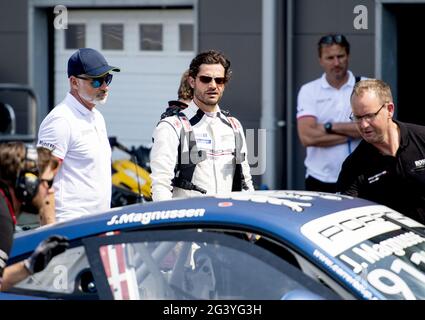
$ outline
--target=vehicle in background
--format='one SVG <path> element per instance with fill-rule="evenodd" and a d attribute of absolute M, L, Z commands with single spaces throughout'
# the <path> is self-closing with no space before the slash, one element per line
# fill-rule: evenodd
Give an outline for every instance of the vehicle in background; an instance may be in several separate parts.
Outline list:
<path fill-rule="evenodd" d="M 25 112 L 27 116 L 27 125 L 22 126 L 21 130 L 17 130 L 16 115 L 18 112 L 22 112 L 22 108 L 17 108 L 20 110 L 16 110 L 15 106 L 10 101 L 6 101 L 12 97 L 7 98 L 2 95 L 0 98 L 0 142 L 13 141 L 22 141 L 32 143 L 35 141 L 36 137 L 37 125 L 36 121 L 38 109 L 38 99 L 37 95 L 33 89 L 27 85 L 11 83 L 0 83 L 0 93 L 23 93 L 25 98 L 30 98 L 26 102 L 27 106 Z M 22 132 L 23 129 L 26 132 Z"/>
<path fill-rule="evenodd" d="M 111 207 L 118 207 L 152 200 L 151 193 L 150 162 L 149 158 L 150 154 L 150 148 L 141 146 L 136 149 L 134 146 L 129 149 L 120 143 L 116 137 L 109 137 L 109 141 L 112 149 L 116 148 L 127 154 L 131 158 L 127 159 L 120 159 L 112 161 L 112 194 Z"/>

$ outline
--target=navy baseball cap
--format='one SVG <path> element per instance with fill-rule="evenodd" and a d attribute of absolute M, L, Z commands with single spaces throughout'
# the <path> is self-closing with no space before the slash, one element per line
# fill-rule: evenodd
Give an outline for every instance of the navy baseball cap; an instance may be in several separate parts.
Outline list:
<path fill-rule="evenodd" d="M 109 65 L 103 55 L 99 52 L 93 49 L 89 48 L 80 48 L 69 58 L 68 63 L 68 78 L 71 76 L 75 76 L 84 74 L 91 77 L 100 77 L 111 71 L 119 72 L 121 70 L 119 68 Z"/>

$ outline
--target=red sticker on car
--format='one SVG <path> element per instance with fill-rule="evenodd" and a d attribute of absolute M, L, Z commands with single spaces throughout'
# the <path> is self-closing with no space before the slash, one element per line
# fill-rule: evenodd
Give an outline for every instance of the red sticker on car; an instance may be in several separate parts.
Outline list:
<path fill-rule="evenodd" d="M 222 202 L 218 203 L 218 206 L 221 207 L 228 207 L 233 206 L 233 203 L 231 202 Z"/>

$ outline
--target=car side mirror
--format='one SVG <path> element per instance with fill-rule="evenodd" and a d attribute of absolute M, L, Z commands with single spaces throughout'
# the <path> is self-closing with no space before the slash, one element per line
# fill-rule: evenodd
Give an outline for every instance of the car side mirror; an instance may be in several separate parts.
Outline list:
<path fill-rule="evenodd" d="M 76 288 L 81 292 L 89 294 L 96 294 L 97 292 L 97 288 L 92 273 L 89 269 L 84 269 L 77 275 L 76 280 L 76 284 L 77 284 Z"/>

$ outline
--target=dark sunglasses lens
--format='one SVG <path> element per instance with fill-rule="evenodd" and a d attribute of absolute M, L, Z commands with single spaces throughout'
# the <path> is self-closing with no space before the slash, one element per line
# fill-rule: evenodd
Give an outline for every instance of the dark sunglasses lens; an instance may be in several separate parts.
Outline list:
<path fill-rule="evenodd" d="M 201 82 L 206 84 L 211 82 L 212 81 L 212 77 L 204 76 L 200 76 L 199 78 Z"/>
<path fill-rule="evenodd" d="M 91 84 L 93 88 L 98 88 L 102 85 L 103 81 L 103 79 L 96 79 L 92 80 Z"/>
<path fill-rule="evenodd" d="M 112 81 L 113 75 L 111 74 L 109 74 L 105 76 L 104 80 L 107 85 L 109 85 Z"/>
<path fill-rule="evenodd" d="M 321 38 L 319 42 L 321 44 L 331 44 L 332 42 L 332 36 L 325 36 Z"/>
<path fill-rule="evenodd" d="M 101 87 L 104 82 L 108 85 L 111 83 L 113 76 L 112 74 L 109 74 L 103 77 L 97 78 L 96 78 L 92 80 L 91 84 L 93 88 L 97 88 Z"/>
<path fill-rule="evenodd" d="M 200 76 L 199 78 L 201 82 L 205 83 L 206 84 L 210 83 L 213 80 L 213 78 L 217 85 L 218 84 L 223 84 L 225 83 L 225 79 L 224 77 L 212 78 L 214 77 L 204 76 Z"/>
<path fill-rule="evenodd" d="M 320 44 L 331 44 L 335 43 L 337 44 L 341 44 L 343 40 L 343 36 L 339 34 L 340 35 L 331 35 L 325 36 L 320 39 Z"/>

